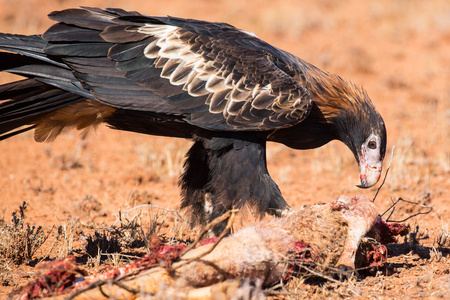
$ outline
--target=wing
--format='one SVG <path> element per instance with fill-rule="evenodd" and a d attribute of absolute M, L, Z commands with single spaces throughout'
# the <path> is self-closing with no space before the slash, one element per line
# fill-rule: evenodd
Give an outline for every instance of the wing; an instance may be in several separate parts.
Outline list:
<path fill-rule="evenodd" d="M 83 8 L 51 13 L 50 18 L 59 22 L 49 29 L 43 36 L 48 42 L 44 50 L 47 55 L 60 57 L 75 71 L 75 75 L 96 99 L 113 107 L 155 112 L 160 114 L 181 116 L 187 123 L 207 129 L 236 131 L 265 130 L 291 126 L 300 122 L 308 115 L 312 105 L 310 94 L 293 76 L 299 72 L 295 67 L 296 61 L 292 55 L 273 47 L 250 34 L 223 23 L 214 23 L 170 17 L 152 17 L 116 9 L 103 10 L 91 8 Z"/>

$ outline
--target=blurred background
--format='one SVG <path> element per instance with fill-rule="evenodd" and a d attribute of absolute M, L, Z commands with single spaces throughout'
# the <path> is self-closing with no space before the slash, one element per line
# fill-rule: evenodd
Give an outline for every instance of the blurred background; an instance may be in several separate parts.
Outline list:
<path fill-rule="evenodd" d="M 450 2 L 446 0 L 396 0 L 362 1 L 238 0 L 142 1 L 0 0 L 0 31 L 25 34 L 41 33 L 53 23 L 46 17 L 50 11 L 79 6 L 117 7 L 153 15 L 168 15 L 229 23 L 244 30 L 253 32 L 260 38 L 322 68 L 364 86 L 386 123 L 388 132 L 388 146 L 385 169 L 391 158 L 391 148 L 395 146 L 391 169 L 382 190 L 376 201 L 382 211 L 397 197 L 434 205 L 434 212 L 419 219 L 438 223 L 446 220 L 450 212 Z M 65 215 L 79 214 L 87 219 L 108 222 L 115 219 L 113 213 L 119 207 L 129 207 L 143 203 L 156 203 L 165 207 L 178 208 L 179 194 L 177 179 L 181 172 L 184 155 L 190 145 L 189 141 L 144 136 L 100 128 L 85 141 L 81 141 L 76 133 L 65 135 L 52 144 L 34 143 L 31 132 L 0 142 L 0 214 L 7 216 L 24 200 L 30 200 L 30 210 L 37 212 L 29 218 L 48 218 L 49 222 L 55 222 Z M 297 208 L 304 204 L 327 202 L 343 194 L 364 194 L 372 199 L 377 189 L 361 190 L 355 187 L 359 180 L 356 162 L 348 149 L 338 142 L 333 142 L 319 149 L 307 151 L 296 151 L 277 144 L 269 144 L 268 162 L 271 175 L 279 185 L 288 203 Z M 12 76 L 0 74 L 0 82 L 11 80 Z M 398 210 L 399 218 L 411 212 Z"/>

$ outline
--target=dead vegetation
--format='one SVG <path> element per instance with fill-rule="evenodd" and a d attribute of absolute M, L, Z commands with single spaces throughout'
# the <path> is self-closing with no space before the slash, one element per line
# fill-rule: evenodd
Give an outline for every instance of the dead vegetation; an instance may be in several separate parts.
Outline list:
<path fill-rule="evenodd" d="M 57 295 L 69 286 L 69 282 L 75 282 L 75 276 L 80 277 L 87 276 L 87 285 L 70 296 L 71 299 L 83 294 L 94 296 L 93 291 L 101 285 L 108 286 L 107 293 L 124 292 L 156 297 L 158 292 L 151 292 L 129 281 L 122 282 L 123 277 L 103 277 L 111 275 L 102 275 L 96 279 L 95 274 L 88 276 L 86 269 L 98 269 L 108 274 L 120 269 L 120 273 L 132 270 L 132 274 L 137 274 L 134 265 L 141 271 L 161 265 L 158 261 L 174 251 L 169 261 L 165 262 L 163 268 L 147 270 L 156 277 L 160 284 L 166 270 L 177 272 L 197 274 L 197 259 L 208 260 L 210 255 L 233 242 L 231 238 L 222 241 L 225 235 L 214 240 L 214 244 L 206 251 L 194 249 L 207 234 L 213 223 L 196 234 L 192 232 L 181 232 L 185 240 L 176 239 L 180 231 L 168 230 L 163 226 L 166 222 L 173 223 L 174 219 L 167 216 L 178 216 L 177 212 L 169 210 L 160 210 L 151 216 L 150 223 L 143 222 L 143 210 L 155 207 L 141 205 L 120 213 L 114 225 L 101 230 L 97 228 L 87 238 L 83 248 L 72 251 L 75 256 L 69 256 L 46 264 L 45 279 L 37 278 L 33 285 L 28 285 L 25 289 L 30 297 Z M 430 263 L 448 260 L 449 254 L 442 246 L 445 242 L 446 232 L 441 232 L 436 241 L 443 253 L 436 248 L 430 249 L 422 245 L 422 241 L 429 238 L 428 233 L 418 226 L 405 237 L 403 243 L 396 243 L 387 245 L 392 260 L 383 268 L 358 268 L 359 276 L 352 276 L 346 279 L 332 276 L 341 271 L 314 260 L 312 256 L 317 255 L 317 246 L 305 248 L 298 259 L 287 261 L 289 265 L 294 264 L 301 267 L 294 269 L 284 269 L 285 274 L 279 282 L 263 287 L 264 281 L 242 279 L 222 282 L 212 286 L 211 291 L 219 291 L 227 298 L 237 294 L 254 299 L 262 299 L 266 297 L 284 298 L 319 297 L 346 297 L 359 296 L 368 297 L 384 295 L 385 291 L 370 283 L 376 281 L 381 282 L 399 273 L 403 265 L 394 262 L 402 257 L 413 257 L 417 255 Z M 380 244 L 373 239 L 365 238 L 359 247 L 357 261 L 369 257 Z M 74 220 L 65 227 L 61 226 L 58 233 L 62 237 L 70 236 L 67 231 L 77 232 Z M 54 287 L 55 294 L 41 294 L 42 281 Z M 216 222 L 220 222 L 229 217 L 227 228 L 231 229 L 235 212 L 233 211 Z M 162 291 L 166 295 L 181 295 L 179 290 L 171 290 L 168 284 Z M 55 238 L 56 243 L 66 244 L 71 242 L 64 238 Z M 316 219 L 309 211 L 304 224 L 312 224 L 308 218 Z M 231 261 L 224 264 L 232 264 L 237 258 L 235 253 Z M 3 274 L 3 283 L 8 284 L 8 277 Z M 330 238 L 331 243 L 341 243 L 335 238 Z M 66 282 L 65 288 L 55 282 Z M 238 236 L 236 242 L 241 243 L 243 238 Z M 197 236 L 195 240 L 185 239 L 188 237 Z M 219 258 L 217 263 L 221 263 L 225 258 Z M 161 245 L 167 245 L 162 252 Z M 136 283 L 144 280 L 141 276 Z M 82 262 L 86 256 L 91 258 Z M 147 286 L 156 284 L 148 282 Z M 162 237 L 157 238 L 156 232 Z M 301 226 L 301 231 L 307 230 Z"/>
<path fill-rule="evenodd" d="M 138 264 L 141 268 L 147 268 L 139 262 L 150 260 L 150 265 L 154 264 L 152 253 L 155 253 L 155 244 L 162 243 L 171 247 L 184 247 L 170 261 L 174 261 L 196 247 L 208 234 L 208 227 L 200 231 L 190 229 L 184 217 L 176 210 L 166 209 L 150 203 L 153 198 L 146 193 L 133 191 L 129 195 L 128 202 L 135 204 L 145 202 L 131 208 L 118 210 L 115 222 L 109 226 L 94 223 L 84 224 L 77 218 L 72 218 L 55 230 L 52 238 L 48 239 L 50 232 L 45 233 L 41 227 L 25 225 L 26 202 L 20 207 L 19 211 L 14 213 L 10 224 L 2 222 L 2 241 L 0 252 L 3 261 L 2 268 L 6 270 L 9 264 L 29 264 L 34 258 L 35 262 L 47 260 L 53 261 L 43 267 L 51 282 L 57 282 L 61 280 L 74 280 L 63 267 L 71 266 L 68 271 L 79 276 L 96 276 L 95 274 Z M 370 297 L 386 296 L 388 284 L 385 280 L 426 265 L 442 264 L 447 265 L 450 257 L 449 243 L 449 233 L 445 223 L 439 231 L 431 232 L 424 226 L 415 222 L 408 225 L 411 229 L 401 242 L 390 241 L 385 247 L 371 238 L 365 238 L 359 247 L 357 261 L 363 261 L 374 255 L 385 255 L 388 263 L 381 268 L 357 265 L 358 276 L 336 276 L 341 270 L 312 261 L 303 261 L 310 256 L 312 252 L 303 252 L 300 260 L 293 260 L 288 262 L 300 266 L 277 283 L 269 286 L 263 286 L 260 280 L 234 280 L 221 283 L 213 288 L 223 292 L 224 298 L 239 294 L 254 299 L 261 299 L 267 297 L 296 299 L 306 297 L 351 297 L 355 296 Z M 391 203 L 382 214 L 388 223 L 414 221 L 417 216 L 429 214 L 433 209 L 431 202 L 431 193 L 423 193 L 412 201 L 399 198 Z M 115 285 L 117 291 L 125 290 L 129 293 L 156 296 L 157 292 L 147 292 L 135 286 L 125 284 L 117 278 L 94 281 L 81 291 L 85 292 L 97 288 L 101 284 Z M 102 203 L 91 196 L 85 196 L 77 205 L 77 211 L 89 213 L 102 211 Z M 218 244 L 221 248 L 221 236 L 210 250 L 196 257 L 171 265 L 172 270 L 190 270 L 193 266 L 183 269 L 183 265 L 206 257 Z M 0 283 L 5 286 L 14 284 L 16 277 L 0 270 Z M 427 287 L 432 286 L 438 295 L 445 294 L 436 282 L 430 281 Z M 37 251 L 48 238 L 47 247 L 36 255 Z M 378 253 L 372 251 L 381 245 L 385 249 Z M 382 183 L 372 201 L 377 201 L 377 195 L 383 187 Z M 449 268 L 435 272 L 449 272 Z M 48 296 L 52 294 L 40 294 L 36 296 Z M 232 220 L 226 228 L 231 229 Z M 235 223 L 235 230 L 241 226 Z M 331 239 L 335 245 L 338 239 Z M 18 251 L 18 249 L 31 249 L 26 251 Z M 141 200 L 138 196 L 149 200 Z M 62 286 L 56 285 L 57 290 Z M 428 245 L 432 239 L 432 246 Z M 336 248 L 333 253 L 340 250 Z"/>
<path fill-rule="evenodd" d="M 34 255 L 47 239 L 50 232 L 46 232 L 41 226 L 30 225 L 25 223 L 27 204 L 28 203 L 24 202 L 19 208 L 19 212 L 13 212 L 10 223 L 6 223 L 0 227 L 0 256 L 4 262 L 3 267 L 5 267 L 9 264 L 19 265 L 28 263 L 33 259 Z"/>
<path fill-rule="evenodd" d="M 383 272 L 339 283 L 309 274 L 291 278 L 290 282 L 263 291 L 274 299 L 341 299 L 358 295 L 364 298 L 447 298 L 450 290 L 449 193 L 448 175 L 450 171 L 449 138 L 448 44 L 449 12 L 447 0 L 413 1 L 358 1 L 338 2 L 329 0 L 311 1 L 208 1 L 191 1 L 187 7 L 183 1 L 128 1 L 129 8 L 156 15 L 171 15 L 224 21 L 255 32 L 259 36 L 327 70 L 348 76 L 364 86 L 382 113 L 389 128 L 388 139 L 398 147 L 390 176 L 376 202 L 383 211 L 399 198 L 434 206 L 433 212 L 406 221 L 412 229 L 411 234 L 395 243 L 388 244 L 388 268 Z M 0 228 L 10 224 L 11 211 L 18 208 L 23 200 L 31 200 L 28 211 L 30 224 L 55 227 L 47 241 L 35 253 L 30 265 L 24 264 L 17 267 L 0 256 L 0 298 L 30 281 L 42 270 L 33 264 L 38 261 L 75 255 L 81 268 L 93 273 L 110 266 L 122 265 L 147 252 L 145 248 L 127 248 L 131 241 L 145 239 L 141 232 L 156 231 L 167 241 L 187 240 L 198 235 L 198 231 L 191 231 L 171 212 L 147 208 L 128 210 L 142 204 L 158 205 L 175 209 L 179 194 L 176 185 L 176 169 L 181 167 L 176 152 L 189 145 L 171 146 L 168 140 L 137 137 L 100 129 L 79 158 L 75 133 L 51 145 L 34 144 L 30 132 L 12 141 L 1 142 L 2 190 Z M 353 187 L 356 181 L 353 157 L 339 144 L 332 143 L 314 151 L 294 151 L 279 145 L 269 145 L 268 167 L 290 204 L 298 208 L 302 205 L 322 202 L 343 193 L 364 193 L 372 196 L 374 191 L 356 191 Z M 15 6 L 7 0 L 2 7 L 2 31 L 35 34 L 52 25 L 43 16 L 53 10 L 78 6 L 79 1 L 55 1 L 19 0 Z M 120 246 L 122 253 L 105 254 L 99 262 L 95 256 L 89 266 L 85 248 L 87 236 L 95 237 L 95 231 L 102 233 L 119 217 L 114 214 L 120 207 L 125 228 L 127 220 L 136 222 L 120 236 L 127 242 Z M 418 207 L 400 202 L 390 220 L 401 220 L 411 215 Z M 228 287 L 254 289 L 254 284 L 235 282 Z M 107 5 L 100 0 L 96 5 L 124 7 L 125 3 L 115 0 Z M 159 219 L 148 225 L 157 213 Z M 89 206 L 99 210 L 88 213 Z M 54 215 L 42 213 L 54 209 Z M 0 80 L 9 81 L 8 74 Z M 172 151 L 168 159 L 167 148 Z M 114 227 L 121 227 L 119 220 Z"/>
<path fill-rule="evenodd" d="M 155 251 L 155 244 L 159 241 L 165 245 L 188 245 L 187 249 L 177 254 L 182 257 L 188 251 L 195 248 L 208 232 L 208 227 L 199 232 L 190 230 L 178 211 L 159 208 L 150 204 L 140 205 L 130 209 L 118 212 L 116 222 L 110 226 L 87 227 L 81 224 L 77 218 L 71 219 L 64 225 L 60 225 L 52 238 L 48 239 L 48 235 L 42 228 L 25 225 L 26 203 L 14 214 L 10 224 L 2 223 L 2 244 L 1 259 L 7 263 L 2 265 L 3 270 L 10 264 L 28 264 L 33 259 L 40 261 L 50 258 L 53 262 L 44 264 L 43 268 L 48 276 L 56 276 L 53 280 L 68 280 L 61 266 L 74 266 L 72 271 L 79 277 L 115 268 L 126 268 L 129 264 L 134 265 Z M 358 268 L 359 276 L 352 276 L 345 280 L 331 275 L 338 270 L 309 261 L 296 261 L 301 267 L 276 284 L 263 288 L 261 281 L 236 280 L 224 282 L 214 288 L 223 292 L 226 297 L 238 294 L 250 296 L 257 300 L 267 297 L 295 299 L 305 297 L 351 297 L 356 296 L 369 297 L 386 295 L 388 278 L 398 278 L 398 274 L 429 264 L 443 263 L 448 265 L 450 257 L 448 229 L 444 226 L 439 231 L 432 233 L 416 224 L 411 226 L 412 230 L 400 241 L 386 245 L 389 254 L 388 263 L 384 268 Z M 130 294 L 138 293 L 149 296 L 156 296 L 153 292 L 149 294 L 135 287 L 124 284 L 114 279 L 103 279 L 102 283 L 117 286 L 117 290 L 127 290 Z M 375 240 L 368 238 L 363 241 L 358 251 L 360 259 L 365 259 L 372 250 L 379 245 Z M 400 203 L 414 204 L 410 215 L 417 216 L 424 205 L 399 199 L 384 213 L 389 218 Z M 0 272 L 0 284 L 11 285 L 16 279 L 4 272 Z M 172 265 L 174 271 L 199 257 Z M 84 292 L 97 287 L 100 283 L 96 282 L 84 289 Z M 36 252 L 46 240 L 48 244 L 45 251 Z M 432 248 L 423 244 L 430 239 L 434 239 Z M 201 258 L 206 257 L 214 248 L 200 254 Z M 429 281 L 428 286 L 436 287 L 436 282 Z M 221 245 L 222 235 L 214 245 Z M 30 249 L 30 251 L 21 251 L 19 256 L 17 249 Z M 438 295 L 444 295 L 441 289 L 437 288 Z M 449 267 L 438 272 L 449 272 Z M 232 219 L 227 227 L 232 227 Z M 67 257 L 75 257 L 67 262 Z"/>

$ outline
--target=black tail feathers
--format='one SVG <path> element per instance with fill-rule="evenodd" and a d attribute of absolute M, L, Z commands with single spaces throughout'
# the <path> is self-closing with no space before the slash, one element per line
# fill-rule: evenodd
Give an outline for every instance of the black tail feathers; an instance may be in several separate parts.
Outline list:
<path fill-rule="evenodd" d="M 71 69 L 57 58 L 46 55 L 43 50 L 47 42 L 39 35 L 28 36 L 7 34 L 0 34 L 0 49 L 8 52 L 0 52 L 0 71 L 23 76 L 28 78 L 0 85 L 0 140 L 4 139 L 34 128 L 34 122 L 48 113 L 63 107 L 82 101 L 91 96 L 89 92 L 82 88 L 78 80 L 76 80 Z"/>

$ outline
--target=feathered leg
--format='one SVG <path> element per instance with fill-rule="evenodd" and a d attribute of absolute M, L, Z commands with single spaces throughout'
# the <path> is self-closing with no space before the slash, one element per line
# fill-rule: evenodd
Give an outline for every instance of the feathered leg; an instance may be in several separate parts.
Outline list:
<path fill-rule="evenodd" d="M 182 208 L 189 208 L 192 218 L 192 225 L 205 225 L 229 210 L 234 208 L 238 209 L 250 204 L 260 218 L 266 212 L 278 216 L 280 211 L 290 207 L 284 200 L 278 187 L 269 175 L 266 164 L 266 155 L 265 142 L 253 142 L 223 138 L 214 138 L 212 139 L 200 139 L 196 141 L 188 153 L 184 168 L 184 172 L 180 179 L 180 183 L 182 190 Z M 216 234 L 222 231 L 226 223 L 222 223 L 213 230 Z"/>

